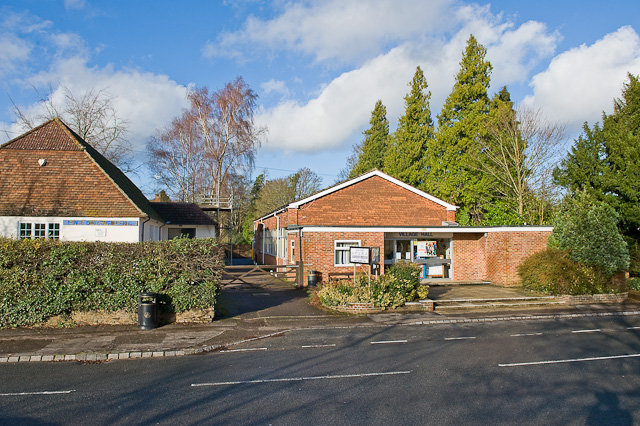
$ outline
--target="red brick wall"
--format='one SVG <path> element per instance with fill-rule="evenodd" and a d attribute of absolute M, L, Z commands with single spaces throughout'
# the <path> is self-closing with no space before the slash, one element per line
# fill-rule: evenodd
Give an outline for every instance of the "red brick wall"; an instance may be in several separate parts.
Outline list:
<path fill-rule="evenodd" d="M 453 249 L 454 280 L 487 280 L 497 285 L 512 286 L 521 285 L 517 272 L 517 268 L 524 258 L 544 249 L 551 231 L 520 231 L 518 232 L 490 232 L 486 234 L 454 234 Z"/>
<path fill-rule="evenodd" d="M 488 262 L 487 267 L 488 271 L 487 278 L 494 283 L 507 286 L 511 286 L 520 285 L 520 280 L 517 274 L 517 268 L 522 261 L 527 257 L 546 248 L 547 241 L 551 233 L 550 231 L 531 231 L 529 232 L 492 232 L 488 234 L 487 255 Z"/>
<path fill-rule="evenodd" d="M 456 280 L 479 280 L 486 279 L 486 261 L 485 238 L 483 233 L 453 234 L 452 249 L 452 256 L 453 278 Z"/>
<path fill-rule="evenodd" d="M 292 224 L 326 226 L 441 226 L 443 221 L 455 221 L 455 211 L 447 211 L 445 207 L 440 205 L 384 179 L 376 175 L 364 180 L 303 205 L 297 210 L 290 210 L 290 220 Z"/>
<path fill-rule="evenodd" d="M 328 273 L 333 272 L 353 272 L 353 266 L 334 266 L 335 261 L 334 252 L 334 242 L 337 240 L 359 240 L 362 247 L 380 247 L 381 257 L 384 251 L 384 233 L 366 232 L 304 232 L 302 239 L 302 246 L 304 261 L 305 281 L 309 270 L 313 270 L 321 272 L 323 282 L 328 280 Z M 369 265 L 364 265 L 361 267 L 357 267 L 355 272 L 362 272 L 369 271 Z M 296 255 L 300 254 L 298 248 Z M 381 264 L 381 269 L 385 266 Z"/>

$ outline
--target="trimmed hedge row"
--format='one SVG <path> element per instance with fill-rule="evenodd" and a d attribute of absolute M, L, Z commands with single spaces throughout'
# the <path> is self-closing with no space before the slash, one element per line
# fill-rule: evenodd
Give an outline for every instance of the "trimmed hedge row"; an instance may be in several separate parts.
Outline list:
<path fill-rule="evenodd" d="M 192 309 L 210 308 L 215 305 L 221 274 L 224 267 L 223 250 L 213 239 L 181 239 L 159 242 L 129 243 L 69 242 L 38 239 L 17 240 L 0 238 L 0 327 L 12 327 L 30 325 L 44 321 L 55 315 L 64 315 L 76 311 L 104 311 L 111 312 L 122 309 L 134 313 L 137 308 L 137 295 L 141 292 L 152 292 L 161 293 L 161 309 L 177 313 Z"/>

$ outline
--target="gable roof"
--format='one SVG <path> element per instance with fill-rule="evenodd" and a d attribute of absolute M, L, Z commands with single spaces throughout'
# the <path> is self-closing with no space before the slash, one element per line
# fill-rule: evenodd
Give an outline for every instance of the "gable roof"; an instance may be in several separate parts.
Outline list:
<path fill-rule="evenodd" d="M 455 211 L 459 208 L 442 200 L 403 182 L 377 169 L 372 170 L 356 177 L 337 184 L 315 193 L 307 197 L 298 200 L 274 210 L 254 220 L 261 220 L 278 213 L 288 208 L 292 209 L 296 209 L 303 205 L 325 196 L 341 190 L 355 184 L 375 176 L 377 176 L 403 188 L 426 199 L 431 201 L 446 208 L 447 211 Z"/>
<path fill-rule="evenodd" d="M 139 213 L 141 217 L 145 216 L 158 221 L 163 220 L 151 206 L 148 200 L 135 184 L 120 170 L 58 118 L 54 118 L 13 139 L 0 146 L 0 151 L 11 150 L 61 152 L 79 151 L 84 153 L 104 174 Z"/>
<path fill-rule="evenodd" d="M 191 203 L 165 202 L 150 202 L 151 206 L 159 213 L 165 223 L 169 225 L 214 225 L 216 224 L 215 220 L 204 212 L 197 204 Z"/>
<path fill-rule="evenodd" d="M 320 198 L 372 177 L 377 176 L 397 185 L 405 189 L 431 201 L 444 207 L 449 211 L 455 211 L 458 207 L 448 203 L 431 195 L 401 181 L 391 176 L 376 169 L 328 188 L 324 190 L 302 199 L 289 204 L 288 208 L 297 208 L 316 199 Z"/>

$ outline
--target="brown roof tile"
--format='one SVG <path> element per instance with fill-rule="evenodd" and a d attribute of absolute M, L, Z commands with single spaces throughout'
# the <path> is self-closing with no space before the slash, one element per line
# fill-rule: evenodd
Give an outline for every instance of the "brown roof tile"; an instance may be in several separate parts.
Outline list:
<path fill-rule="evenodd" d="M 72 216 L 85 217 L 147 217 L 162 221 L 143 194 L 121 171 L 58 119 L 55 118 L 0 146 L 0 215 Z M 40 166 L 39 159 L 46 159 L 46 164 Z"/>

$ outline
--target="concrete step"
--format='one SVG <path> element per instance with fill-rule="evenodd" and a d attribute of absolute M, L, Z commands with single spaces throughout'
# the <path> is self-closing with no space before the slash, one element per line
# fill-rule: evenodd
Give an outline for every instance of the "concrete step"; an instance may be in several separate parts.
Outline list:
<path fill-rule="evenodd" d="M 439 311 L 469 309 L 496 308 L 521 308 L 547 306 L 554 306 L 567 304 L 564 299 L 552 296 L 544 296 L 540 297 L 515 297 L 487 299 L 460 299 L 436 300 L 434 304 L 434 309 Z"/>

